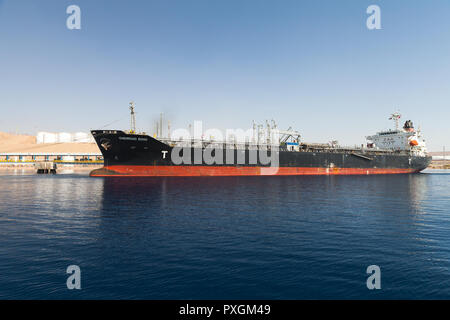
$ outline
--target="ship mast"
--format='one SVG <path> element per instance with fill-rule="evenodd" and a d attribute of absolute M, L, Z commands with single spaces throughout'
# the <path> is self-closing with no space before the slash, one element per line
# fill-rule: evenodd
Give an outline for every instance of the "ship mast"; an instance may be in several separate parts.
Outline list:
<path fill-rule="evenodd" d="M 135 103 L 132 101 L 130 103 L 130 107 L 129 107 L 131 115 L 131 126 L 130 133 L 136 133 L 136 127 L 135 110 L 134 112 L 135 107 Z"/>
<path fill-rule="evenodd" d="M 395 124 L 395 128 L 397 132 L 399 129 L 399 119 L 401 118 L 401 114 L 398 112 L 396 112 L 392 114 L 391 115 L 389 119 L 390 120 L 394 120 Z"/>

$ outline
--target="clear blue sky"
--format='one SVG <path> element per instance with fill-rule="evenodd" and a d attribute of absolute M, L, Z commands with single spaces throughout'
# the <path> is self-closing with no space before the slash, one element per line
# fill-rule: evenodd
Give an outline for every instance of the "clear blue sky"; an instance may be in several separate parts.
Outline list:
<path fill-rule="evenodd" d="M 0 0 L 0 131 L 31 133 L 39 131 L 83 131 L 101 127 L 117 119 L 124 119 L 109 127 L 128 129 L 128 101 L 136 101 L 139 128 L 147 132 L 161 111 L 171 118 L 174 128 L 184 127 L 196 120 L 202 120 L 206 127 L 225 128 L 249 128 L 252 120 L 276 119 L 281 127 L 294 126 L 309 141 L 328 141 L 335 138 L 342 144 L 362 143 L 365 136 L 392 126 L 387 119 L 391 112 L 398 110 L 404 115 L 402 120 L 411 119 L 423 129 L 430 150 L 441 150 L 443 145 L 450 145 L 450 0 L 419 1 L 415 0 L 380 1 L 351 0 L 329 1 L 203 0 L 112 1 L 63 0 L 46 1 Z M 366 25 L 366 7 L 374 3 L 381 7 L 382 30 L 367 30 Z M 66 25 L 66 7 L 74 3 L 81 7 L 81 30 L 67 30 Z"/>

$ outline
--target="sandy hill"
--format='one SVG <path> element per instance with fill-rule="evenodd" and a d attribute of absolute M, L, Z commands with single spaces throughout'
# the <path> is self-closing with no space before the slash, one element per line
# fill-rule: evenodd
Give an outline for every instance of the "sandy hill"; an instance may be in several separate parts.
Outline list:
<path fill-rule="evenodd" d="M 27 135 L 19 135 L 6 133 L 0 132 L 0 146 L 14 144 L 35 144 L 37 139 L 33 136 Z"/>
<path fill-rule="evenodd" d="M 28 135 L 11 134 L 0 132 L 0 153 L 11 153 L 15 152 L 22 153 L 101 153 L 95 143 L 65 143 L 43 144 L 36 144 L 36 137 Z"/>

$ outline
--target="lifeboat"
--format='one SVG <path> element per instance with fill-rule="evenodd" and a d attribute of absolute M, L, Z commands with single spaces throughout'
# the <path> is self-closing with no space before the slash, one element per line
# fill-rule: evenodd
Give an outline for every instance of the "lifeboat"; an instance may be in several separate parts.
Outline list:
<path fill-rule="evenodd" d="M 410 146 L 417 146 L 419 144 L 417 140 L 412 140 L 409 142 Z"/>

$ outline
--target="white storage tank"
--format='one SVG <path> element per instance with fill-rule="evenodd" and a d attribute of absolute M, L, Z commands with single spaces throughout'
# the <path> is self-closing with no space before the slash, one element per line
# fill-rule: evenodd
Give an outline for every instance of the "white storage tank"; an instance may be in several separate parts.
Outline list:
<path fill-rule="evenodd" d="M 51 133 L 45 132 L 43 138 L 43 143 L 57 143 L 57 134 L 53 133 Z"/>
<path fill-rule="evenodd" d="M 43 132 L 38 132 L 36 138 L 36 143 L 38 144 L 42 144 L 46 142 L 44 142 L 45 140 L 45 134 L 47 133 Z"/>
<path fill-rule="evenodd" d="M 40 144 L 66 143 L 94 143 L 95 141 L 90 133 L 83 132 L 71 133 L 64 132 L 58 133 L 38 132 L 36 138 L 37 143 Z"/>
<path fill-rule="evenodd" d="M 72 134 L 66 132 L 62 132 L 57 134 L 58 136 L 57 142 L 62 143 L 68 143 L 73 142 L 73 138 Z"/>
<path fill-rule="evenodd" d="M 74 134 L 74 141 L 72 142 L 79 143 L 87 143 L 91 142 L 89 134 L 88 134 L 84 132 L 78 132 Z"/>

